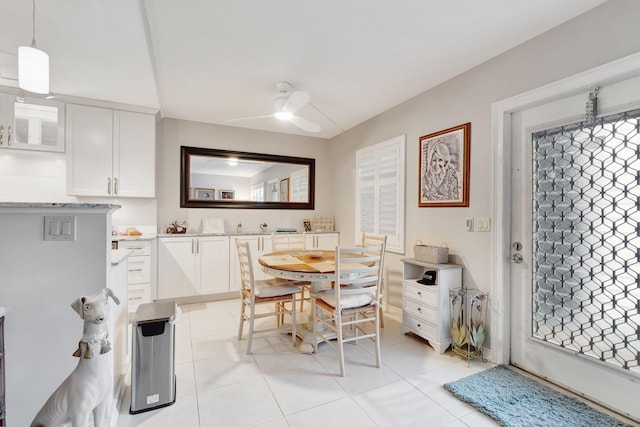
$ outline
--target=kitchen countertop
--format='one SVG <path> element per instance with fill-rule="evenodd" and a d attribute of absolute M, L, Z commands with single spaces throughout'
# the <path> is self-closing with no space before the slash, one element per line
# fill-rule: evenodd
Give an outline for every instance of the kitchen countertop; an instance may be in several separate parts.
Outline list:
<path fill-rule="evenodd" d="M 59 202 L 57 203 L 35 202 L 0 202 L 0 209 L 13 209 L 17 210 L 26 209 L 55 209 L 61 211 L 69 210 L 94 211 L 104 210 L 109 211 L 114 211 L 122 207 L 119 205 L 111 204 L 89 203 L 63 203 Z"/>
<path fill-rule="evenodd" d="M 302 231 L 293 231 L 279 232 L 275 231 L 268 231 L 264 232 L 258 231 L 229 232 L 221 233 L 200 233 L 190 232 L 179 234 L 174 234 L 160 233 L 156 236 L 160 238 L 169 237 L 189 237 L 212 236 L 233 236 L 254 235 L 258 235 L 269 236 L 273 233 L 280 234 L 293 234 L 302 233 Z M 310 231 L 304 233 L 309 234 L 315 234 L 334 233 L 338 233 L 338 231 Z"/>
<path fill-rule="evenodd" d="M 157 233 L 143 233 L 140 235 L 132 235 L 134 236 L 126 235 L 118 235 L 112 236 L 112 241 L 127 241 L 148 240 L 152 240 L 158 237 Z"/>

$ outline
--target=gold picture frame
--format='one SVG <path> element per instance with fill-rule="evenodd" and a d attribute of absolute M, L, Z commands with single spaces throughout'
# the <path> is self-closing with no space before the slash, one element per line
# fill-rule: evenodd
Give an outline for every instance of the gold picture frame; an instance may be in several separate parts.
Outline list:
<path fill-rule="evenodd" d="M 469 207 L 470 141 L 471 122 L 419 137 L 419 195 L 418 207 Z"/>

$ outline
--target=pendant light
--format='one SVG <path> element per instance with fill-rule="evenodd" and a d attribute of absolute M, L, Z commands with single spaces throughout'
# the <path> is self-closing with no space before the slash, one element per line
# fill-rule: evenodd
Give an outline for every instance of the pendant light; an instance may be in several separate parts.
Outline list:
<path fill-rule="evenodd" d="M 42 94 L 49 94 L 49 56 L 44 52 L 36 48 L 35 31 L 35 0 L 33 0 L 33 34 L 31 46 L 20 46 L 18 50 L 18 85 L 21 89 L 32 92 Z"/>

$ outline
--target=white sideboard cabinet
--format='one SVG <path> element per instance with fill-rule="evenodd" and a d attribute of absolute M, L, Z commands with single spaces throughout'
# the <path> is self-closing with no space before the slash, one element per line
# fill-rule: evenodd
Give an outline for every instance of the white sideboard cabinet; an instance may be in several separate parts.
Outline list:
<path fill-rule="evenodd" d="M 449 290 L 462 286 L 462 266 L 453 264 L 431 264 L 422 262 L 409 258 L 401 259 L 403 263 L 403 306 L 402 329 L 403 334 L 411 332 L 425 339 L 439 353 L 444 353 L 451 343 L 449 297 Z M 426 285 L 418 283 L 426 271 L 436 271 L 436 283 L 432 285 Z"/>
<path fill-rule="evenodd" d="M 186 237 L 164 237 L 158 239 L 158 282 L 157 299 L 168 299 L 220 293 L 229 291 L 229 236 L 208 236 Z"/>
<path fill-rule="evenodd" d="M 155 197 L 155 117 L 150 114 L 124 111 L 88 106 L 68 104 L 66 112 L 67 164 L 67 194 L 79 196 L 124 197 Z"/>

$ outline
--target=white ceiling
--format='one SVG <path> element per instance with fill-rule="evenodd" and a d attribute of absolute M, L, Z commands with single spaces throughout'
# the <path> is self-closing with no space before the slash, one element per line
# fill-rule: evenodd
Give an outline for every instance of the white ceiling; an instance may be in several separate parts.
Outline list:
<path fill-rule="evenodd" d="M 157 108 L 167 117 L 280 132 L 330 138 L 600 4 L 606 0 L 306 0 L 36 0 L 36 40 L 39 47 L 50 55 L 52 93 Z M 17 47 L 30 44 L 32 34 L 32 0 L 0 0 L 0 85 L 17 87 Z M 272 114 L 276 82 L 287 81 L 311 96 L 310 103 L 298 111 L 298 115 L 322 125 L 321 133 L 311 134 L 272 118 L 226 123 L 231 118 Z"/>

